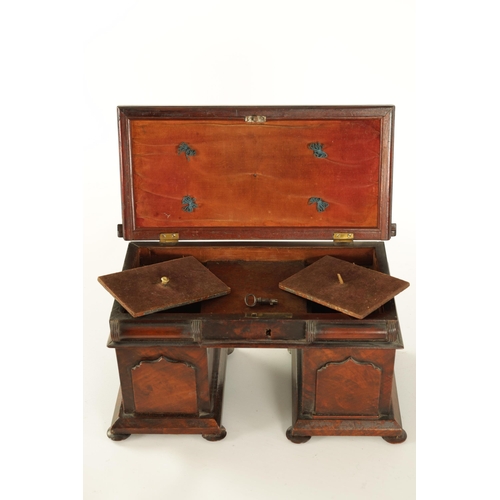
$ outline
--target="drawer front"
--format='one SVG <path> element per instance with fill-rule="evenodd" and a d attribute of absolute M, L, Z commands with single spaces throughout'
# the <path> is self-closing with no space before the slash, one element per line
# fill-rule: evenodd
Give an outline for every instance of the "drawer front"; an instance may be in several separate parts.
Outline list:
<path fill-rule="evenodd" d="M 243 320 L 229 321 L 219 320 L 203 322 L 202 333 L 202 341 L 229 342 L 255 342 L 272 343 L 276 341 L 302 341 L 306 342 L 306 333 L 304 321 L 284 320 L 262 319 L 245 319 Z"/>
<path fill-rule="evenodd" d="M 320 321 L 307 321 L 307 329 L 310 334 L 311 341 L 318 344 L 336 342 L 373 342 L 381 345 L 387 343 L 393 343 L 395 348 L 401 341 L 398 320 L 374 321 L 353 320 L 355 321 L 328 322 Z"/>
<path fill-rule="evenodd" d="M 138 320 L 126 319 L 121 321 L 117 320 L 110 321 L 110 327 L 111 339 L 115 342 L 119 342 L 123 340 L 137 340 L 142 341 L 146 340 L 153 341 L 165 341 L 192 342 L 196 340 L 195 336 L 196 328 L 193 321 L 171 322 L 173 321 L 155 319 L 143 320 L 142 318 Z"/>
<path fill-rule="evenodd" d="M 338 325 L 318 322 L 315 328 L 315 341 L 333 341 L 337 340 L 346 341 L 371 341 L 375 340 L 382 341 L 386 341 L 388 332 L 385 324 L 380 325 L 367 323 L 358 322 L 350 324 L 342 324 Z"/>

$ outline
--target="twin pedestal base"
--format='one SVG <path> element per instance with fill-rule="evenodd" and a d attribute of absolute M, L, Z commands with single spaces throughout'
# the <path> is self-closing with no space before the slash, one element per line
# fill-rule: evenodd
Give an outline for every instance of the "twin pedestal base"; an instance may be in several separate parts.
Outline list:
<path fill-rule="evenodd" d="M 226 432 L 221 423 L 223 394 L 227 355 L 235 348 L 282 348 L 290 350 L 292 363 L 292 399 L 291 426 L 287 432 L 288 439 L 295 443 L 305 442 L 312 436 L 379 436 L 391 443 L 404 442 L 406 435 L 402 427 L 394 376 L 395 351 L 404 347 L 393 298 L 361 321 L 278 288 L 279 283 L 325 256 L 330 256 L 389 275 L 385 245 L 381 242 L 356 242 L 347 245 L 326 243 L 277 243 L 189 242 L 170 245 L 143 243 L 129 243 L 124 266 L 126 270 L 188 256 L 195 257 L 232 290 L 230 294 L 134 319 L 116 301 L 111 312 L 109 346 L 116 352 L 120 381 L 120 391 L 113 420 L 108 434 L 111 439 L 120 440 L 131 434 L 201 434 L 205 439 L 216 441 L 225 437 Z M 248 307 L 243 299 L 248 293 L 279 300 L 274 306 Z"/>
<path fill-rule="evenodd" d="M 313 436 L 379 436 L 391 444 L 403 443 L 407 433 L 403 430 L 393 370 L 393 352 L 362 349 L 346 352 L 342 349 L 292 349 L 292 389 L 293 399 L 292 418 L 293 424 L 285 433 L 292 443 L 305 443 Z M 182 350 L 160 350 L 154 354 L 127 350 L 117 352 L 122 386 L 119 392 L 111 425 L 107 434 L 111 440 L 120 441 L 134 434 L 201 434 L 207 441 L 218 441 L 226 437 L 226 430 L 221 424 L 223 394 L 227 355 L 234 349 L 196 349 L 198 356 L 193 355 L 188 347 L 185 356 L 181 357 Z M 200 351 L 206 355 L 199 356 Z"/>

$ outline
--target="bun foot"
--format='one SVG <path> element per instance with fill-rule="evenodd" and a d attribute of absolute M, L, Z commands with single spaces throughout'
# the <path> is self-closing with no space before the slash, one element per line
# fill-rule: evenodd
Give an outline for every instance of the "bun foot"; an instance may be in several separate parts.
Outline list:
<path fill-rule="evenodd" d="M 292 427 L 289 427 L 286 432 L 286 437 L 292 442 L 297 444 L 301 444 L 306 442 L 310 440 L 312 436 L 292 436 Z"/>
<path fill-rule="evenodd" d="M 115 434 L 110 427 L 107 431 L 107 434 L 108 438 L 114 441 L 121 441 L 130 437 L 130 434 Z"/>
<path fill-rule="evenodd" d="M 391 444 L 396 444 L 403 443 L 407 438 L 407 433 L 403 430 L 401 434 L 397 436 L 382 436 L 383 439 L 387 442 Z"/>
<path fill-rule="evenodd" d="M 220 428 L 220 433 L 218 434 L 202 434 L 202 437 L 208 441 L 214 442 L 219 441 L 225 438 L 227 434 L 226 429 L 223 427 Z"/>

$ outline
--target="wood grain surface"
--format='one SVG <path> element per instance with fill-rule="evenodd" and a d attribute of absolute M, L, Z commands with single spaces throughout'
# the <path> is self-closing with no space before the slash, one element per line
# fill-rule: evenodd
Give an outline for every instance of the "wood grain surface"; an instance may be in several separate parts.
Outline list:
<path fill-rule="evenodd" d="M 359 319 L 364 318 L 409 286 L 407 282 L 380 272 L 368 269 L 346 261 L 329 256 L 325 256 L 314 263 L 278 284 L 280 288 L 287 291 Z"/>
<path fill-rule="evenodd" d="M 157 312 L 227 294 L 231 291 L 226 285 L 194 257 L 190 256 L 159 263 L 127 270 L 121 272 L 99 277 L 98 280 L 133 317 L 138 317 Z M 170 280 L 164 286 L 161 281 L 162 276 Z"/>

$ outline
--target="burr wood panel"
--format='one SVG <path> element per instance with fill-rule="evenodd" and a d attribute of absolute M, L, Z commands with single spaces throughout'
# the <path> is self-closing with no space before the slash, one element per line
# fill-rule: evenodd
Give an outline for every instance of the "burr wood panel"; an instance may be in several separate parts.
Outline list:
<path fill-rule="evenodd" d="M 340 416 L 379 416 L 379 403 L 381 380 L 381 369 L 371 363 L 358 362 L 350 356 L 345 361 L 328 363 L 317 371 L 315 415 L 326 414 Z"/>
<path fill-rule="evenodd" d="M 189 364 L 166 358 L 162 356 L 153 361 L 144 361 L 132 368 L 132 381 L 136 411 L 140 413 L 166 413 L 193 414 L 197 412 L 198 407 L 197 402 L 196 379 L 194 367 Z"/>

